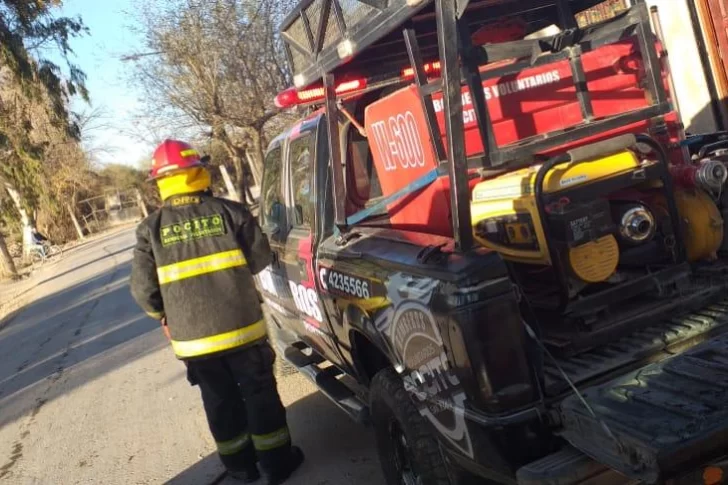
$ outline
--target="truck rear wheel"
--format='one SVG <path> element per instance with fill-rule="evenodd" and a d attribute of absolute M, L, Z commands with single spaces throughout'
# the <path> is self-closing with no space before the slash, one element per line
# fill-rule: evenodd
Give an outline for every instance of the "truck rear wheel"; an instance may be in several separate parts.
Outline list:
<path fill-rule="evenodd" d="M 415 407 L 404 388 L 401 378 L 391 369 L 384 369 L 375 375 L 370 386 L 370 406 L 371 418 L 375 433 L 379 455 L 387 485 L 451 485 L 446 464 L 440 451 L 439 446 L 428 424 Z"/>

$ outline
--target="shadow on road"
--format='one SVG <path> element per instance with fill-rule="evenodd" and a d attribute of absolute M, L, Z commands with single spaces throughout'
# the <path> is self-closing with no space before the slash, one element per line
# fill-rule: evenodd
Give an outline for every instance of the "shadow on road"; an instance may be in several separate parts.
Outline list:
<path fill-rule="evenodd" d="M 181 473 L 175 477 L 164 483 L 167 485 L 216 485 L 225 479 L 225 471 L 216 454 L 211 454 L 206 457 Z"/>
<path fill-rule="evenodd" d="M 165 339 L 158 330 L 158 324 L 145 316 L 133 302 L 127 285 L 131 264 L 127 263 L 97 274 L 81 283 L 40 299 L 27 307 L 0 331 L 0 417 L 0 428 L 29 413 L 36 413 L 45 403 L 133 361 L 165 346 Z"/>
<path fill-rule="evenodd" d="M 287 414 L 294 442 L 304 450 L 306 461 L 302 467 L 286 484 L 295 485 L 376 485 L 384 483 L 374 448 L 374 442 L 371 430 L 353 422 L 318 391 L 288 405 Z M 216 454 L 211 454 L 165 483 L 169 485 L 210 485 L 218 483 L 225 485 L 239 483 L 221 476 L 224 470 Z M 286 386 L 286 379 L 281 379 L 279 386 Z"/>
<path fill-rule="evenodd" d="M 134 245 L 129 245 L 131 246 L 124 247 L 113 252 L 108 253 L 103 256 L 76 266 L 72 268 L 61 273 L 55 274 L 49 277 L 38 283 L 39 285 L 48 283 L 59 278 L 61 278 L 89 266 L 100 262 L 110 257 L 121 254 L 130 250 L 134 248 Z"/>

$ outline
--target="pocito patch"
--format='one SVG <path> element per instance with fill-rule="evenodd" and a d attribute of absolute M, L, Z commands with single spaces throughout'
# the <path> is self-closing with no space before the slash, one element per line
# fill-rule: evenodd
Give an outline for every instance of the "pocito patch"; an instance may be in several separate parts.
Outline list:
<path fill-rule="evenodd" d="M 184 243 L 206 238 L 221 236 L 227 233 L 224 218 L 218 214 L 209 216 L 201 217 L 161 227 L 161 242 L 165 247 L 177 244 Z"/>

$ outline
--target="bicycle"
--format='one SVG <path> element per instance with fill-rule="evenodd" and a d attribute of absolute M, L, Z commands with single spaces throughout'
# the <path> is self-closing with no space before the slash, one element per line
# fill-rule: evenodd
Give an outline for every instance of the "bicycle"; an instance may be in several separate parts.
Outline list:
<path fill-rule="evenodd" d="M 48 241 L 44 241 L 30 250 L 29 256 L 32 267 L 36 268 L 41 266 L 48 261 L 54 259 L 59 259 L 62 257 L 63 251 L 59 245 L 52 244 Z"/>

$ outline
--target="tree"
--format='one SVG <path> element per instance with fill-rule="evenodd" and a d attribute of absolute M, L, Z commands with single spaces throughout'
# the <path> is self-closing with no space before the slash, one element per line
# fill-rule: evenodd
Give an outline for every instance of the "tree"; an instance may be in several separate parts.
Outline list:
<path fill-rule="evenodd" d="M 158 0 L 140 5 L 145 47 L 158 55 L 150 56 L 138 55 L 134 80 L 145 87 L 147 111 L 154 113 L 155 121 L 166 123 L 169 131 L 195 129 L 207 133 L 224 147 L 233 163 L 239 185 L 243 182 L 247 155 L 251 155 L 252 163 L 250 168 L 257 184 L 261 180 L 264 149 L 267 143 L 267 126 L 282 113 L 273 105 L 274 96 L 291 83 L 277 30 L 279 24 L 294 2 L 290 0 L 275 2 L 261 2 L 254 0 L 214 0 L 203 2 L 192 0 Z"/>
<path fill-rule="evenodd" d="M 67 106 L 70 97 L 78 95 L 88 100 L 83 71 L 68 61 L 70 39 L 86 32 L 81 20 L 55 16 L 54 8 L 60 4 L 60 0 L 0 0 L 0 154 L 2 161 L 0 168 L 0 185 L 3 193 L 12 197 L 15 206 L 25 225 L 29 224 L 29 214 L 34 214 L 40 201 L 49 202 L 48 207 L 53 208 L 54 194 L 47 190 L 47 182 L 57 175 L 55 171 L 50 173 L 44 162 L 46 155 L 62 146 L 78 144 L 79 127 L 72 119 Z M 41 56 L 44 49 L 56 49 L 66 61 L 67 75 L 63 74 L 61 67 Z M 8 260 L 4 240 L 0 244 L 0 258 L 6 271 L 12 274 L 16 272 L 12 259 Z"/>

